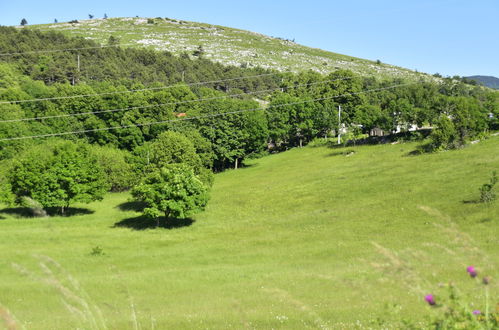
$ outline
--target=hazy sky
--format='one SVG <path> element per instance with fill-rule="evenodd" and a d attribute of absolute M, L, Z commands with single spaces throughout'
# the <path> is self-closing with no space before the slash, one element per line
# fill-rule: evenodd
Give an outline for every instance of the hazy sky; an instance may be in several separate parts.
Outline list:
<path fill-rule="evenodd" d="M 273 36 L 295 39 L 298 43 L 339 53 L 374 60 L 379 59 L 383 62 L 431 73 L 438 72 L 445 75 L 460 75 L 464 76 L 478 74 L 499 76 L 499 0 L 379 0 L 375 1 L 361 0 L 338 1 L 334 0 L 282 1 L 257 0 L 245 1 L 214 0 L 210 1 L 194 0 L 159 1 L 145 0 L 140 1 L 118 0 L 105 1 L 89 0 L 80 1 L 26 0 L 22 1 L 0 0 L 0 25 L 16 25 L 25 17 L 29 24 L 50 23 L 56 18 L 61 22 L 76 19 L 85 19 L 89 13 L 101 18 L 106 12 L 109 17 L 128 17 L 137 15 L 143 17 L 165 17 L 223 25 L 254 31 Z"/>

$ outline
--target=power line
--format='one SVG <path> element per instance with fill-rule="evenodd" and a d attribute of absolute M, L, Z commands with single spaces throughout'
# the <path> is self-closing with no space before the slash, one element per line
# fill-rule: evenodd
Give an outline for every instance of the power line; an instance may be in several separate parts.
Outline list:
<path fill-rule="evenodd" d="M 41 98 L 24 100 L 20 100 L 0 101 L 0 104 L 14 104 L 32 102 L 48 101 L 55 100 L 68 99 L 89 97 L 94 96 L 109 95 L 129 93 L 154 90 L 161 90 L 173 88 L 183 86 L 197 86 L 218 83 L 241 80 L 245 79 L 262 77 L 266 76 L 270 76 L 282 74 L 283 72 L 277 73 L 270 73 L 262 74 L 251 76 L 245 76 L 241 77 L 229 78 L 221 80 L 217 80 L 184 84 L 178 85 L 180 84 L 164 86 L 122 91 L 88 94 L 84 94 L 65 96 L 45 98 Z"/>
<path fill-rule="evenodd" d="M 70 51 L 84 50 L 97 49 L 115 47 L 125 46 L 129 46 L 136 45 L 133 43 L 129 43 L 127 44 L 105 45 L 96 46 L 88 47 L 75 48 L 57 49 L 42 50 L 28 51 L 23 52 L 7 53 L 0 53 L 0 56 L 12 56 L 28 54 L 49 53 L 61 52 Z"/>
<path fill-rule="evenodd" d="M 311 102 L 328 100 L 340 97 L 349 96 L 381 91 L 409 85 L 417 84 L 418 82 L 407 83 L 369 90 L 327 97 L 319 98 L 276 105 L 265 108 L 261 107 L 252 109 L 246 109 L 228 112 L 211 114 L 192 117 L 177 119 L 159 121 L 144 123 L 125 125 L 85 130 L 65 132 L 44 134 L 38 135 L 4 138 L 0 139 L 0 141 L 5 141 L 29 139 L 50 137 L 77 134 L 81 134 L 93 132 L 114 130 L 117 129 L 123 129 L 135 127 L 142 127 L 161 124 L 191 120 L 216 117 L 247 112 L 266 111 L 272 108 L 279 108 L 292 105 L 303 104 Z"/>
<path fill-rule="evenodd" d="M 4 120 L 0 120 L 0 123 L 7 123 L 40 120 L 60 118 L 76 116 L 82 116 L 87 115 L 107 113 L 118 112 L 141 109 L 151 108 L 163 106 L 184 104 L 189 103 L 213 100 L 222 99 L 233 97 L 249 95 L 253 95 L 271 92 L 281 90 L 284 88 L 276 88 L 274 89 L 270 89 L 251 92 L 226 95 L 214 97 L 197 99 L 193 100 L 189 100 L 165 103 L 155 104 L 149 105 L 115 109 L 101 110 L 86 112 L 65 114 L 46 116 L 35 117 Z M 352 79 L 352 77 L 344 77 L 335 79 L 305 84 L 301 84 L 288 87 L 285 89 L 293 89 L 303 87 L 311 87 L 309 86 L 324 84 L 336 81 L 343 80 Z"/>

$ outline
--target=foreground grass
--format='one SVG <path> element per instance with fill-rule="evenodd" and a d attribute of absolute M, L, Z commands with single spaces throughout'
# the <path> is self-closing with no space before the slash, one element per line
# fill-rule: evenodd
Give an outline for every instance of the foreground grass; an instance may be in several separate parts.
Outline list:
<path fill-rule="evenodd" d="M 355 154 L 344 155 L 343 150 L 323 147 L 297 149 L 250 162 L 246 168 L 217 175 L 209 206 L 191 225 L 172 229 L 143 228 L 144 223 L 137 212 L 125 208 L 129 194 L 111 194 L 102 202 L 86 206 L 91 213 L 67 218 L 56 217 L 43 219 L 18 218 L 11 212 L 0 212 L 0 306 L 19 324 L 31 329 L 102 328 L 292 328 L 336 328 L 369 327 L 377 317 L 389 318 L 384 305 L 397 303 L 400 317 L 418 320 L 432 311 L 424 304 L 423 294 L 443 292 L 439 284 L 454 281 L 481 309 L 482 293 L 471 291 L 473 284 L 466 276 L 465 267 L 472 264 L 482 273 L 499 279 L 499 204 L 485 205 L 472 202 L 478 198 L 478 187 L 489 179 L 491 171 L 499 168 L 499 141 L 497 137 L 462 150 L 414 157 L 406 156 L 416 145 L 411 144 L 354 147 Z M 498 297 L 499 289 L 494 279 L 491 284 L 491 297 Z"/>

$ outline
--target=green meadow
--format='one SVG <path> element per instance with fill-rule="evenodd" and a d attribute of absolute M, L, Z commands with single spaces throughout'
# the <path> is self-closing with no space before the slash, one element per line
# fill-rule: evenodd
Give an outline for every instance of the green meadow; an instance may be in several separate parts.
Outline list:
<path fill-rule="evenodd" d="M 480 275 L 491 275 L 490 296 L 495 304 L 499 295 L 499 201 L 489 204 L 477 203 L 480 186 L 488 181 L 493 170 L 499 170 L 499 136 L 459 150 L 416 156 L 408 154 L 417 147 L 414 143 L 336 148 L 325 146 L 308 146 L 246 162 L 246 167 L 217 174 L 207 210 L 188 221 L 154 227 L 154 222 L 141 218 L 128 193 L 109 194 L 102 202 L 75 206 L 70 217 L 31 218 L 23 216 L 22 210 L 4 208 L 0 214 L 0 328 L 5 324 L 32 329 L 166 329 L 198 328 L 211 329 L 241 328 L 290 329 L 319 328 L 378 328 L 377 317 L 386 320 L 405 318 L 418 322 L 435 312 L 424 301 L 424 294 L 434 293 L 437 300 L 445 295 L 444 283 L 454 282 L 474 308 L 483 309 L 484 297 L 479 287 L 466 273 L 466 266 L 475 265 Z"/>

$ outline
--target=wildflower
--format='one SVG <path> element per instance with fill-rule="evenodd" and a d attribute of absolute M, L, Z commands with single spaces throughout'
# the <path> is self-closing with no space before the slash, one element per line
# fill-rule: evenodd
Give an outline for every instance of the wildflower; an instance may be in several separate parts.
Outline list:
<path fill-rule="evenodd" d="M 475 266 L 468 266 L 467 269 L 467 271 L 471 277 L 475 278 L 477 275 L 477 273 L 474 267 Z"/>
<path fill-rule="evenodd" d="M 487 277 L 482 278 L 484 279 L 482 280 L 484 285 L 488 285 L 490 282 L 490 278 L 486 276 Z"/>
<path fill-rule="evenodd" d="M 432 306 L 436 304 L 436 303 L 432 294 L 430 294 L 425 296 L 425 300 L 428 304 Z"/>
<path fill-rule="evenodd" d="M 480 315 L 481 313 L 481 311 L 479 310 L 474 310 L 472 313 L 475 315 Z"/>

